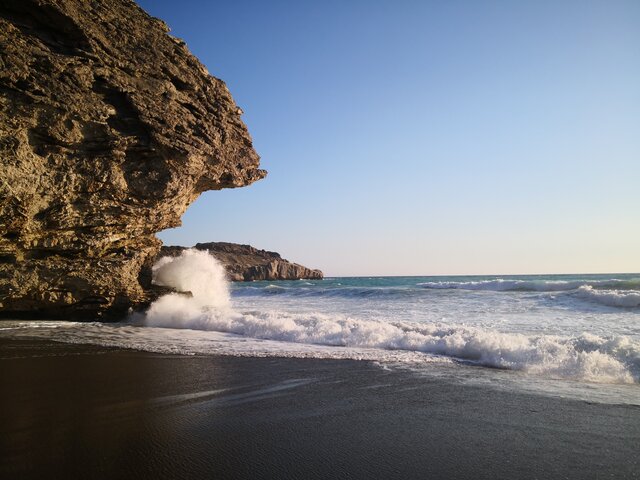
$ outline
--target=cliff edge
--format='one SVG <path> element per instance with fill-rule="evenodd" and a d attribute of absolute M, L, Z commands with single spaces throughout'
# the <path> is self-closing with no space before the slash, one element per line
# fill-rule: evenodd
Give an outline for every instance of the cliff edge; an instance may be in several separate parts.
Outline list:
<path fill-rule="evenodd" d="M 0 4 L 0 236 L 0 314 L 74 318 L 119 317 L 130 307 L 142 306 L 151 300 L 149 266 L 161 247 L 155 232 L 180 225 L 180 217 L 202 191 L 246 186 L 265 176 L 240 113 L 223 81 L 212 77 L 181 40 L 168 35 L 169 27 L 128 0 L 3 0 Z"/>
<path fill-rule="evenodd" d="M 207 251 L 223 264 L 231 281 L 289 280 L 308 279 L 323 279 L 322 271 L 305 267 L 282 258 L 279 253 L 258 249 L 249 245 L 244 245 L 225 242 L 196 243 L 195 249 Z M 166 256 L 177 256 L 188 247 L 172 246 L 163 246 L 159 254 L 159 258 Z"/>

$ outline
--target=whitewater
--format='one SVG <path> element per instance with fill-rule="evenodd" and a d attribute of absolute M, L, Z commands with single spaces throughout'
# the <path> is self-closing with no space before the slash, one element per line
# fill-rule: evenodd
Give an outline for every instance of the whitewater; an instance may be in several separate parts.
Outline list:
<path fill-rule="evenodd" d="M 59 322 L 4 322 L 0 328 L 0 336 L 43 338 L 62 342 L 94 344 L 176 354 L 303 357 L 372 360 L 390 368 L 409 368 L 429 374 L 440 372 L 471 378 L 490 378 L 493 383 L 502 371 L 517 372 L 518 384 L 561 385 L 593 390 L 598 385 L 607 387 L 606 391 L 640 401 L 640 275 L 582 275 L 459 277 L 382 277 L 242 283 L 228 283 L 222 266 L 204 251 L 187 251 L 178 257 L 161 259 L 154 267 L 154 282 L 184 292 L 165 295 L 152 304 L 145 314 L 137 314 L 118 324 Z"/>

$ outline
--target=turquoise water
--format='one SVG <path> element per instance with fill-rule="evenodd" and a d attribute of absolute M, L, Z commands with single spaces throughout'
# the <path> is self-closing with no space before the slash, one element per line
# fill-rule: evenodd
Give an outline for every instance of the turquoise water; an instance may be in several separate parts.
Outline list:
<path fill-rule="evenodd" d="M 503 279 L 507 288 L 506 282 L 515 282 L 513 288 L 518 289 L 517 282 L 532 282 L 538 284 L 541 289 L 555 282 L 560 286 L 561 282 L 587 284 L 602 284 L 606 286 L 608 282 L 631 289 L 640 290 L 640 274 L 630 273 L 632 274 L 575 274 L 543 275 L 469 276 L 408 276 L 356 277 L 328 277 L 322 280 L 310 280 L 278 281 L 277 284 L 284 287 L 305 289 L 311 286 L 324 289 L 339 288 L 407 288 L 418 287 L 426 283 L 440 284 L 449 283 L 462 285 L 471 282 L 490 282 Z M 260 281 L 262 282 L 238 283 L 233 283 L 234 289 L 242 291 L 244 287 L 265 287 L 274 283 L 270 281 Z M 520 289 L 526 290 L 528 285 L 524 284 Z M 571 288 L 570 284 L 565 288 Z M 487 290 L 492 289 L 488 285 Z M 529 287 L 533 290 L 537 287 Z"/>

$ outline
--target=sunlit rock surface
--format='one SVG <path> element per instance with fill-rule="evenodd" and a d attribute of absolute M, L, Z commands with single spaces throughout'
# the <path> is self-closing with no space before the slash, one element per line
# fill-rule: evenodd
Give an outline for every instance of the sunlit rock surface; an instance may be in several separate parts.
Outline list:
<path fill-rule="evenodd" d="M 161 247 L 154 233 L 180 224 L 180 217 L 202 191 L 246 186 L 265 176 L 238 108 L 223 81 L 213 78 L 180 40 L 169 35 L 167 26 L 128 0 L 3 0 L 0 4 L 0 248 L 0 313 L 5 316 L 48 316 L 68 318 L 119 317 L 130 307 L 142 306 L 152 299 L 148 267 Z"/>
<path fill-rule="evenodd" d="M 282 280 L 315 279 L 323 279 L 323 273 L 319 270 L 305 267 L 282 258 L 279 253 L 256 249 L 248 245 L 242 245 L 224 242 L 213 242 L 209 243 L 197 243 L 194 248 L 207 251 L 216 258 L 224 265 L 230 280 L 235 281 Z M 159 257 L 179 255 L 186 247 L 167 246 L 162 248 Z"/>

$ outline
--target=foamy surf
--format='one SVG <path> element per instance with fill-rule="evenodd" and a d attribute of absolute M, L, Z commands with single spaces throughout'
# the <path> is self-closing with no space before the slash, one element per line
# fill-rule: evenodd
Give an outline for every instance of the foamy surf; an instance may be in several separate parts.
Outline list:
<path fill-rule="evenodd" d="M 184 315 L 177 323 L 173 316 L 154 319 L 153 325 L 171 328 L 187 328 L 235 334 L 244 338 L 352 349 L 372 349 L 424 353 L 472 362 L 478 365 L 515 370 L 550 376 L 585 380 L 594 382 L 635 383 L 640 377 L 640 346 L 625 337 L 603 338 L 586 334 L 575 338 L 544 336 L 533 337 L 519 334 L 508 334 L 476 328 L 442 324 L 438 325 L 405 324 L 332 317 L 321 314 L 298 316 L 282 312 L 260 312 L 242 313 L 230 311 L 223 312 L 206 308 L 187 319 Z M 370 352 L 369 358 L 384 361 L 387 354 Z M 327 358 L 333 358 L 333 352 L 325 350 Z"/>
<path fill-rule="evenodd" d="M 432 372 L 441 370 L 446 365 L 467 371 L 467 364 L 521 372 L 543 384 L 550 378 L 607 384 L 620 384 L 620 388 L 635 389 L 640 381 L 640 331 L 638 304 L 637 275 L 618 278 L 531 278 L 484 279 L 346 278 L 304 282 L 260 282 L 230 286 L 219 263 L 205 252 L 185 251 L 181 256 L 162 260 L 153 267 L 154 282 L 184 292 L 165 295 L 152 304 L 145 315 L 137 315 L 124 324 L 53 322 L 3 322 L 0 336 L 38 338 L 71 343 L 83 343 L 173 354 L 197 355 L 274 356 L 283 357 L 369 360 Z M 475 292 L 476 288 L 423 288 L 425 283 L 445 285 L 482 285 L 482 292 Z M 503 290 L 508 281 L 509 288 L 528 282 L 544 286 L 545 290 Z"/>
<path fill-rule="evenodd" d="M 484 366 L 523 371 L 540 375 L 584 380 L 593 382 L 634 383 L 640 378 L 640 344 L 624 336 L 603 337 L 590 334 L 571 337 L 506 333 L 484 328 L 443 323 L 431 324 L 364 319 L 352 316 L 317 312 L 255 311 L 238 311 L 231 306 L 229 290 L 222 266 L 205 252 L 187 250 L 178 257 L 163 260 L 154 267 L 154 282 L 192 293 L 191 297 L 176 293 L 163 296 L 150 307 L 144 320 L 145 325 L 155 327 L 189 329 L 232 334 L 238 337 L 238 341 L 249 342 L 264 341 L 324 347 L 316 350 L 330 358 L 340 349 L 356 349 L 359 356 L 363 350 L 368 352 L 368 357 L 383 361 L 389 351 L 431 355 L 470 362 Z M 288 345 L 283 351 L 295 351 L 297 347 Z M 263 354 L 272 354 L 274 350 L 269 349 Z M 267 288 L 281 288 L 270 284 Z"/>
<path fill-rule="evenodd" d="M 152 352 L 183 355 L 208 354 L 244 356 L 343 359 L 366 360 L 415 366 L 428 363 L 466 362 L 481 366 L 520 371 L 541 376 L 605 383 L 633 384 L 640 382 L 640 345 L 626 337 L 604 338 L 588 334 L 577 337 L 529 336 L 451 325 L 396 324 L 344 318 L 332 318 L 319 314 L 308 317 L 297 317 L 281 312 L 245 313 L 233 312 L 228 316 L 205 309 L 187 323 L 183 316 L 176 325 L 169 324 L 171 316 L 166 317 L 163 326 L 141 326 L 134 323 L 114 324 L 62 322 L 16 322 L 0 331 L 0 336 L 38 338 L 69 343 L 81 343 L 133 349 Z"/>
<path fill-rule="evenodd" d="M 640 292 L 635 291 L 613 290 L 595 290 L 592 286 L 587 285 L 579 287 L 577 294 L 581 298 L 604 305 L 613 307 L 632 308 L 640 307 Z"/>

